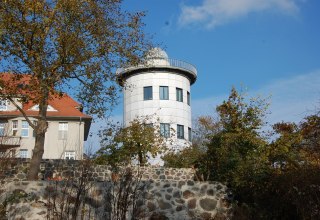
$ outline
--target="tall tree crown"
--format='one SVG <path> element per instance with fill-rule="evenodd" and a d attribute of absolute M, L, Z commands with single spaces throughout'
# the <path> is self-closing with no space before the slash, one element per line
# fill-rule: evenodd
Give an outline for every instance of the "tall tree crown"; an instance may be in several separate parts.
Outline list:
<path fill-rule="evenodd" d="M 139 61 L 144 52 L 149 49 L 148 44 L 142 31 L 143 25 L 141 21 L 144 13 L 136 13 L 132 14 L 121 11 L 121 1 L 117 0 L 42 0 L 38 1 L 30 0 L 9 0 L 0 3 L 0 56 L 2 60 L 2 71 L 31 74 L 32 79 L 28 89 L 39 94 L 54 93 L 58 91 L 77 88 L 77 96 L 87 107 L 88 113 L 102 115 L 106 109 L 104 103 L 114 103 L 116 90 L 114 69 L 128 62 L 135 64 Z"/>

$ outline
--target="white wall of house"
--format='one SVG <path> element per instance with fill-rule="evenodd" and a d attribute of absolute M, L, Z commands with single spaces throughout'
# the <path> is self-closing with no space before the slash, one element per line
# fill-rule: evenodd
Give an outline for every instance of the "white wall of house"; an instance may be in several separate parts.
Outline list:
<path fill-rule="evenodd" d="M 72 156 L 73 154 L 76 160 L 82 159 L 83 155 L 84 137 L 84 121 L 68 120 L 48 120 L 48 128 L 46 133 L 44 149 L 43 159 L 65 159 L 66 155 Z M 13 135 L 13 121 L 17 121 L 18 123 L 17 131 L 15 136 L 21 137 L 20 147 L 16 149 L 17 157 L 20 157 L 20 150 L 27 158 L 31 158 L 35 142 L 35 138 L 33 133 L 33 129 L 28 125 L 23 128 L 23 124 L 25 123 L 25 119 L 22 117 L 18 117 L 13 119 L 8 120 L 9 135 Z M 58 124 L 63 124 L 67 123 L 67 130 L 64 130 L 63 135 L 59 134 L 59 127 L 65 127 Z M 34 117 L 29 120 L 36 121 Z"/>

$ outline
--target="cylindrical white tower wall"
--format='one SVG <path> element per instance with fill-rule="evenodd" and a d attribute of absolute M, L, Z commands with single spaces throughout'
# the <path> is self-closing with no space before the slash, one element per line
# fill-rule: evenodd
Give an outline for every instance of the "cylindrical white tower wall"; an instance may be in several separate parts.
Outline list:
<path fill-rule="evenodd" d="M 126 86 L 124 90 L 124 120 L 125 126 L 128 126 L 130 122 L 137 117 L 154 115 L 160 119 L 160 123 L 169 123 L 171 128 L 177 131 L 177 124 L 184 126 L 184 138 L 188 140 L 188 128 L 191 128 L 191 108 L 187 101 L 187 93 L 190 93 L 190 80 L 182 74 L 168 71 L 149 71 L 145 70 L 133 75 L 132 75 L 126 79 Z M 169 92 L 169 100 L 160 100 L 160 86 L 168 86 Z M 144 88 L 149 86 L 152 86 L 153 94 L 152 100 L 144 100 Z M 183 102 L 177 101 L 176 94 L 176 89 L 179 88 L 183 90 Z"/>
<path fill-rule="evenodd" d="M 159 48 L 155 48 L 149 51 L 143 64 L 121 68 L 117 70 L 119 84 L 124 87 L 124 122 L 125 126 L 129 126 L 134 119 L 146 116 L 150 119 L 148 123 L 165 123 L 170 125 L 170 139 L 174 141 L 169 141 L 168 146 L 180 149 L 190 144 L 189 136 L 191 133 L 191 108 L 188 102 L 188 95 L 190 100 L 191 95 L 190 86 L 196 81 L 197 75 L 197 71 L 193 65 L 182 61 L 168 58 L 167 53 Z M 160 99 L 160 86 L 168 87 L 169 91 L 169 97 L 165 100 Z M 152 87 L 152 99 L 144 97 L 144 87 Z M 178 136 L 178 125 L 183 125 L 183 137 Z M 177 100 L 177 87 L 183 94 L 183 100 Z"/>

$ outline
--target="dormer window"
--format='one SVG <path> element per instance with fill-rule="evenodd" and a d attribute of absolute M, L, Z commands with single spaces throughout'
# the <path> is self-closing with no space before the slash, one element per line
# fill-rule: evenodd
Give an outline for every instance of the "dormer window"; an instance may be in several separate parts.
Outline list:
<path fill-rule="evenodd" d="M 8 109 L 9 101 L 7 100 L 0 100 L 0 111 L 6 111 Z"/>

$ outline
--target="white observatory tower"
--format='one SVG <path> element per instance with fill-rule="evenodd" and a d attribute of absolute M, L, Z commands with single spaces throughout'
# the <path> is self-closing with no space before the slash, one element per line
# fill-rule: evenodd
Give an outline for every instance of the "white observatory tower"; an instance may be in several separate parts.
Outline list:
<path fill-rule="evenodd" d="M 190 104 L 191 100 L 191 93 L 190 86 L 196 81 L 197 75 L 197 69 L 192 65 L 182 61 L 169 58 L 165 51 L 158 48 L 153 48 L 149 52 L 144 65 L 134 66 L 117 70 L 118 78 L 121 86 L 124 86 L 124 125 L 128 126 L 131 121 L 136 118 L 145 116 L 156 115 L 160 121 L 160 131 L 163 136 L 169 137 L 172 129 L 174 129 L 177 146 L 191 142 L 191 108 Z"/>

